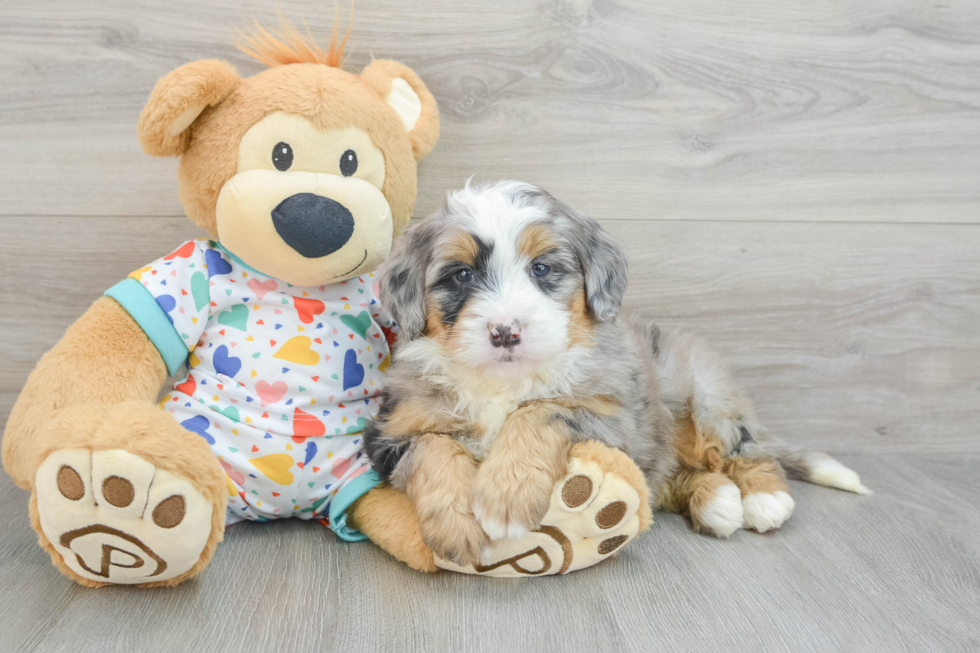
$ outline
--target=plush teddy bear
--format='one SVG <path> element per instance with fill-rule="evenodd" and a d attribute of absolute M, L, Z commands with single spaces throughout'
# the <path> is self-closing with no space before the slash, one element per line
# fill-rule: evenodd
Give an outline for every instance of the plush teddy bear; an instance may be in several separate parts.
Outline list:
<path fill-rule="evenodd" d="M 375 414 L 391 340 L 398 329 L 375 299 L 372 270 L 386 259 L 393 241 L 410 220 L 416 195 L 416 164 L 434 147 L 440 130 L 436 101 L 415 73 L 398 62 L 377 60 L 356 76 L 339 68 L 345 39 L 324 51 L 285 24 L 283 35 L 257 29 L 243 48 L 270 68 L 246 79 L 221 60 L 186 63 L 160 79 L 139 119 L 138 136 L 146 153 L 179 157 L 180 198 L 189 217 L 212 236 L 186 243 L 107 290 L 38 364 L 10 415 L 3 441 L 3 465 L 19 486 L 30 490 L 31 522 L 58 569 L 83 585 L 128 584 L 175 585 L 205 568 L 229 523 L 293 517 L 322 520 L 343 540 L 371 539 L 414 568 L 427 571 L 454 565 L 436 559 L 422 540 L 413 506 L 404 494 L 378 484 L 358 441 L 366 419 Z M 550 529 L 495 546 L 485 565 L 460 571 L 506 574 L 556 573 L 593 564 L 649 524 L 648 496 L 641 474 L 624 455 L 590 444 L 575 450 L 568 476 L 557 484 Z M 629 504 L 616 547 L 596 548 L 601 529 L 585 517 L 623 496 Z M 188 371 L 155 406 L 162 384 L 186 363 Z"/>

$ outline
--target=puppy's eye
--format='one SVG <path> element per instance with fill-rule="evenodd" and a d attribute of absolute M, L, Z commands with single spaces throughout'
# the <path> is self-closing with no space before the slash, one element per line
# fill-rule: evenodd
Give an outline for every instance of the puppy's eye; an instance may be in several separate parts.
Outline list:
<path fill-rule="evenodd" d="M 340 169 L 344 177 L 350 177 L 356 172 L 358 165 L 357 155 L 353 150 L 349 149 L 342 154 L 340 161 Z"/>
<path fill-rule="evenodd" d="M 531 276 L 537 278 L 543 277 L 549 274 L 551 269 L 550 266 L 540 263 L 535 263 L 531 268 Z"/>
<path fill-rule="evenodd" d="M 275 167 L 280 171 L 286 171 L 291 167 L 293 160 L 293 152 L 291 147 L 288 143 L 280 142 L 274 146 L 272 153 L 272 161 Z"/>
<path fill-rule="evenodd" d="M 469 269 L 461 269 L 455 273 L 454 277 L 458 282 L 463 283 L 469 283 L 473 281 L 474 277 L 473 272 Z"/>

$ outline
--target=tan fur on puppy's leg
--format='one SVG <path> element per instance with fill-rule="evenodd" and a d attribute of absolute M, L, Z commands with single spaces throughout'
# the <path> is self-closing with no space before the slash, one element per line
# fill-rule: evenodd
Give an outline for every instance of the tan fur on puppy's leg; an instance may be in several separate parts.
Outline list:
<path fill-rule="evenodd" d="M 736 457 L 725 461 L 722 470 L 739 488 L 743 496 L 755 493 L 773 493 L 781 491 L 788 493 L 789 489 L 784 479 L 783 471 L 773 458 L 769 457 L 755 458 Z"/>
<path fill-rule="evenodd" d="M 359 498 L 350 508 L 349 513 L 352 525 L 370 538 L 370 540 L 400 561 L 417 571 L 432 572 L 437 569 L 434 560 L 433 551 L 424 543 L 415 507 L 411 500 L 406 494 L 387 486 L 378 486 Z"/>
<path fill-rule="evenodd" d="M 725 461 L 723 471 L 739 488 L 742 496 L 744 528 L 761 532 L 777 529 L 790 517 L 795 507 L 795 503 L 789 493 L 789 489 L 785 482 L 782 468 L 771 457 L 753 458 L 738 457 Z"/>
<path fill-rule="evenodd" d="M 557 411 L 568 410 L 546 403 L 535 403 L 518 409 L 508 417 L 501 428 L 488 457 L 480 467 L 473 493 L 473 509 L 484 531 L 493 539 L 522 537 L 539 526 L 549 507 L 553 485 L 564 473 L 571 444 L 567 429 L 561 421 L 554 419 Z"/>
<path fill-rule="evenodd" d="M 702 472 L 686 470 L 675 475 L 661 492 L 660 499 L 664 509 L 688 516 L 695 530 L 701 532 L 724 538 L 742 526 L 743 514 L 740 491 L 736 485 L 723 474 L 712 472 Z"/>
<path fill-rule="evenodd" d="M 470 501 L 473 484 L 477 474 L 477 464 L 462 444 L 449 436 L 441 434 L 426 434 L 416 439 L 406 491 L 414 503 L 423 540 L 438 556 L 463 565 L 477 563 L 488 540 L 473 514 Z"/>

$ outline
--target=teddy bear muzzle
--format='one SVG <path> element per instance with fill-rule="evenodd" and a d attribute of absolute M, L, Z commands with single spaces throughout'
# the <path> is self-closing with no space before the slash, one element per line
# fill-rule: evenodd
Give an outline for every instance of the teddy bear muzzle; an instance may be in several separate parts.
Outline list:
<path fill-rule="evenodd" d="M 341 203 L 330 198 L 306 192 L 294 194 L 282 201 L 271 213 L 273 224 L 277 232 L 284 242 L 305 258 L 317 258 L 331 254 L 341 249 L 351 238 L 354 232 L 354 218 L 351 212 Z"/>
<path fill-rule="evenodd" d="M 386 198 L 377 186 L 365 180 L 326 173 L 253 169 L 239 172 L 222 187 L 216 206 L 217 234 L 222 245 L 256 271 L 301 287 L 334 283 L 371 270 L 386 258 L 391 247 L 393 232 L 391 210 Z"/>

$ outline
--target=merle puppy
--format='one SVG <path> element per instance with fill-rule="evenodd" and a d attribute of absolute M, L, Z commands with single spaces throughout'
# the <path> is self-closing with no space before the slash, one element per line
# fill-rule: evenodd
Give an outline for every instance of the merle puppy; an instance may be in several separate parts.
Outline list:
<path fill-rule="evenodd" d="M 596 440 L 624 451 L 645 471 L 656 505 L 687 515 L 696 530 L 723 538 L 740 528 L 764 531 L 780 527 L 795 508 L 783 474 L 855 492 L 866 492 L 856 474 L 825 454 L 799 454 L 775 441 L 756 420 L 750 401 L 738 391 L 725 367 L 697 338 L 660 329 L 646 320 L 618 318 L 627 283 L 627 252 L 597 222 L 560 202 L 545 191 L 525 183 L 505 181 L 453 191 L 441 209 L 405 231 L 380 275 L 380 299 L 400 325 L 399 340 L 385 384 L 383 410 L 364 432 L 365 446 L 376 470 L 391 485 L 407 492 L 416 505 L 424 541 L 439 555 L 460 564 L 476 563 L 489 538 L 519 537 L 541 525 L 555 481 L 564 474 L 569 447 L 577 441 Z"/>

